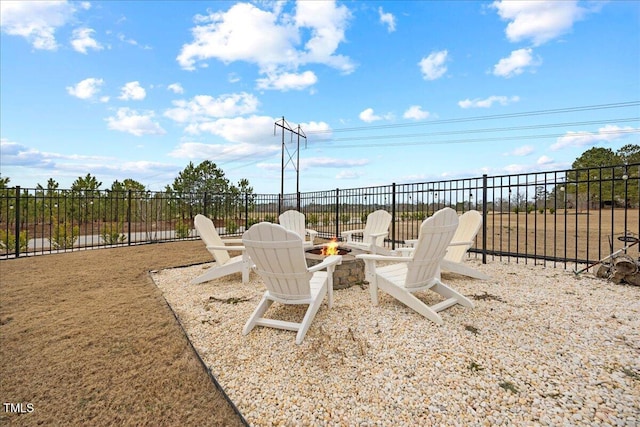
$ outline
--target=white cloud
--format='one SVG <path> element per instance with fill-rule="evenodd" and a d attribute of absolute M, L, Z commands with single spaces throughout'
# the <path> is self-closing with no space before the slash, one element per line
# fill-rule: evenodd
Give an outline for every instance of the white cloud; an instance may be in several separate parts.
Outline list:
<path fill-rule="evenodd" d="M 179 123 L 196 123 L 210 120 L 213 118 L 219 118 L 250 114 L 256 112 L 258 105 L 258 99 L 253 95 L 245 92 L 232 94 L 224 94 L 217 98 L 207 95 L 197 95 L 188 101 L 184 100 L 173 101 L 174 108 L 169 109 L 163 114 L 167 117 Z"/>
<path fill-rule="evenodd" d="M 150 50 L 153 48 L 147 45 L 141 46 L 135 39 L 127 38 L 124 34 L 120 33 L 117 37 L 121 42 L 129 44 L 133 46 L 136 46 L 141 48 L 145 50 Z"/>
<path fill-rule="evenodd" d="M 143 100 L 146 96 L 146 92 L 144 88 L 140 86 L 139 81 L 133 81 L 125 84 L 121 89 L 121 94 L 118 99 L 125 100 Z"/>
<path fill-rule="evenodd" d="M 541 166 L 554 164 L 553 163 L 553 159 L 545 155 L 539 157 L 536 163 L 536 164 Z"/>
<path fill-rule="evenodd" d="M 257 79 L 257 87 L 260 89 L 272 89 L 284 91 L 291 90 L 301 90 L 314 85 L 318 80 L 316 75 L 311 71 L 306 71 L 300 74 L 294 73 L 289 73 L 285 72 L 280 74 L 270 73 L 264 78 Z"/>
<path fill-rule="evenodd" d="M 186 142 L 181 144 L 168 154 L 172 157 L 192 159 L 210 159 L 214 158 L 218 161 L 231 161 L 240 159 L 245 160 L 254 157 L 262 157 L 274 155 L 281 151 L 281 146 L 277 144 L 264 145 L 248 143 L 218 144 L 209 144 L 197 142 Z"/>
<path fill-rule="evenodd" d="M 569 131 L 563 136 L 557 139 L 556 143 L 552 144 L 550 148 L 551 150 L 556 151 L 564 148 L 573 147 L 593 146 L 601 142 L 610 142 L 624 137 L 628 135 L 640 133 L 640 128 L 626 127 L 621 127 L 613 125 L 607 125 L 599 129 L 596 133 L 584 131 L 577 131 L 579 132 Z"/>
<path fill-rule="evenodd" d="M 524 73 L 525 68 L 538 66 L 543 62 L 539 59 L 534 61 L 531 48 L 523 48 L 511 52 L 510 57 L 501 59 L 494 67 L 493 75 L 509 78 Z"/>
<path fill-rule="evenodd" d="M 318 141 L 328 140 L 332 138 L 332 131 L 330 126 L 325 122 L 318 122 L 312 121 L 307 123 L 300 123 L 300 127 L 307 137 L 307 142 L 320 142 Z"/>
<path fill-rule="evenodd" d="M 518 147 L 509 152 L 504 154 L 506 156 L 525 156 L 529 155 L 534 152 L 534 150 L 533 146 L 527 145 L 523 145 L 525 146 Z"/>
<path fill-rule="evenodd" d="M 92 36 L 95 31 L 90 28 L 78 28 L 73 30 L 71 44 L 74 49 L 78 52 L 85 54 L 87 54 L 87 49 L 102 50 L 103 46 L 95 40 Z"/>
<path fill-rule="evenodd" d="M 199 134 L 204 132 L 219 136 L 231 142 L 262 143 L 273 141 L 274 135 L 274 123 L 276 119 L 266 116 L 250 116 L 248 117 L 222 118 L 217 120 L 191 124 L 186 127 L 185 132 L 192 134 Z"/>
<path fill-rule="evenodd" d="M 408 108 L 403 114 L 403 118 L 408 119 L 420 120 L 424 120 L 428 118 L 431 114 L 427 111 L 423 111 L 421 106 L 417 105 L 413 105 Z"/>
<path fill-rule="evenodd" d="M 515 102 L 519 102 L 519 97 L 517 96 L 508 97 L 504 96 L 491 96 L 485 99 L 479 99 L 477 98 L 473 100 L 468 99 L 458 102 L 458 105 L 462 108 L 490 108 L 495 103 L 505 106 Z"/>
<path fill-rule="evenodd" d="M 149 135 L 163 135 L 167 133 L 158 123 L 153 121 L 154 116 L 153 112 L 139 113 L 136 111 L 125 107 L 118 109 L 115 117 L 110 117 L 106 119 L 109 129 L 130 133 L 136 136 Z"/>
<path fill-rule="evenodd" d="M 196 25 L 192 30 L 193 42 L 184 45 L 176 59 L 182 68 L 192 70 L 199 64 L 203 66 L 202 62 L 212 58 L 227 63 L 235 61 L 243 61 L 258 64 L 260 73 L 269 73 L 282 74 L 288 71 L 294 71 L 301 65 L 313 63 L 325 64 L 346 73 L 353 71 L 354 66 L 350 59 L 335 52 L 345 38 L 344 33 L 351 15 L 345 5 L 338 6 L 332 1 L 321 1 L 317 2 L 301 1 L 296 3 L 295 14 L 287 14 L 282 11 L 283 4 L 276 2 L 273 10 L 263 10 L 252 4 L 246 3 L 237 3 L 225 12 L 215 12 L 205 16 L 199 15 L 195 17 Z"/>
<path fill-rule="evenodd" d="M 503 20 L 510 21 L 505 30 L 508 39 L 512 42 L 519 42 L 525 40 L 531 40 L 536 47 L 571 31 L 573 24 L 585 16 L 586 10 L 578 6 L 577 0 L 565 0 L 559 1 L 555 0 L 537 1 L 503 1 L 494 1 L 491 6 L 497 9 L 499 15 Z"/>
<path fill-rule="evenodd" d="M 423 58 L 419 63 L 420 68 L 422 73 L 425 80 L 434 80 L 442 77 L 446 72 L 448 68 L 444 65 L 448 58 L 448 53 L 447 49 L 442 51 L 434 52 L 427 56 Z"/>
<path fill-rule="evenodd" d="M 355 171 L 352 169 L 349 169 L 341 171 L 340 172 L 336 174 L 335 178 L 339 180 L 347 179 L 356 179 L 361 177 L 365 174 L 364 173 L 359 171 Z"/>
<path fill-rule="evenodd" d="M 396 24 L 395 16 L 392 14 L 383 12 L 382 6 L 381 8 L 380 6 L 378 10 L 380 21 L 381 23 L 386 25 L 389 33 L 394 32 L 396 28 L 395 26 Z"/>
<path fill-rule="evenodd" d="M 374 110 L 372 108 L 368 108 L 364 110 L 359 114 L 359 118 L 363 121 L 369 123 L 376 121 L 382 120 L 382 117 L 374 114 Z"/>
<path fill-rule="evenodd" d="M 2 158 L 3 167 L 16 166 L 41 167 L 41 168 L 54 166 L 53 165 L 52 161 L 47 154 L 28 147 L 22 144 L 10 141 L 6 138 L 0 138 L 0 158 Z"/>
<path fill-rule="evenodd" d="M 183 94 L 184 92 L 184 90 L 181 84 L 179 83 L 172 83 L 166 88 L 176 94 Z"/>
<path fill-rule="evenodd" d="M 104 83 L 103 79 L 92 78 L 88 78 L 81 81 L 74 86 L 70 86 L 66 87 L 68 93 L 71 95 L 81 99 L 90 99 L 94 97 L 100 90 L 100 88 Z"/>
<path fill-rule="evenodd" d="M 300 161 L 301 168 L 309 168 L 314 167 L 337 168 L 348 167 L 363 166 L 369 163 L 369 159 L 348 159 L 328 157 L 311 157 L 309 158 L 305 158 Z"/>
<path fill-rule="evenodd" d="M 30 42 L 35 49 L 48 50 L 56 50 L 58 46 L 55 37 L 55 31 L 69 22 L 73 16 L 76 10 L 73 4 L 66 1 L 0 1 L 0 27 L 6 34 L 24 37 Z"/>

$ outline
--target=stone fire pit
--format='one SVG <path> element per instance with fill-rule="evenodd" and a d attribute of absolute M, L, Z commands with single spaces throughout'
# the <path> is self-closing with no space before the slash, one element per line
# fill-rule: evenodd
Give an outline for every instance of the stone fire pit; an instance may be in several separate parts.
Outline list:
<path fill-rule="evenodd" d="M 333 278 L 333 289 L 344 289 L 352 286 L 361 284 L 365 280 L 364 269 L 364 261 L 360 259 L 356 259 L 355 255 L 366 252 L 356 249 L 350 249 L 339 247 L 338 250 L 340 255 L 342 255 L 342 264 L 336 266 Z M 317 246 L 306 250 L 306 255 L 307 265 L 310 267 L 323 261 L 326 256 L 321 254 L 323 246 Z"/>

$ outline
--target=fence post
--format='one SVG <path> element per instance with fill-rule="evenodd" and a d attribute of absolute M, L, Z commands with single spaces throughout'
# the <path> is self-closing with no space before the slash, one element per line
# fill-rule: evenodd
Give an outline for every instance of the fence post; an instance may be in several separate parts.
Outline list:
<path fill-rule="evenodd" d="M 245 193 L 245 229 L 246 231 L 249 227 L 249 222 L 248 215 L 249 211 L 248 206 L 248 197 L 249 197 L 248 193 Z"/>
<path fill-rule="evenodd" d="M 21 189 L 20 186 L 16 186 L 15 205 L 15 257 L 18 258 L 20 254 L 20 220 L 21 222 L 20 213 L 20 193 Z"/>
<path fill-rule="evenodd" d="M 391 234 L 392 246 L 392 250 L 395 250 L 396 232 L 395 233 L 396 227 L 396 183 L 392 183 L 392 220 L 391 224 L 392 224 Z"/>
<path fill-rule="evenodd" d="M 482 263 L 485 264 L 487 263 L 487 212 L 488 208 L 487 203 L 487 175 L 483 173 L 483 187 L 482 192 L 483 196 L 483 204 L 482 208 L 483 212 L 483 218 L 482 227 L 483 231 L 482 236 Z"/>
<path fill-rule="evenodd" d="M 127 197 L 128 197 L 127 215 L 128 229 L 128 237 L 127 239 L 129 247 L 131 244 L 131 225 L 132 227 L 131 217 L 132 193 L 132 189 L 130 189 L 129 188 Z"/>
<path fill-rule="evenodd" d="M 335 236 L 337 240 L 340 235 L 339 224 L 339 188 L 336 189 L 336 194 L 335 207 L 336 205 L 335 212 L 335 219 L 336 229 Z"/>

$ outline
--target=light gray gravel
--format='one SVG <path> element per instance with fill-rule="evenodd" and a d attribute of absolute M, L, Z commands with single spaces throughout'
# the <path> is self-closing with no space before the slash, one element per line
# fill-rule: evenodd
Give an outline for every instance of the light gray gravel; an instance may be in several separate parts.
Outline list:
<path fill-rule="evenodd" d="M 198 285 L 188 283 L 209 264 L 152 272 L 152 277 L 179 318 L 197 351 L 251 425 L 368 426 L 388 425 L 461 426 L 640 426 L 640 287 L 616 285 L 585 273 L 577 277 L 570 271 L 548 267 L 494 261 L 486 265 L 471 263 L 494 278 L 485 282 L 444 274 L 443 280 L 472 299 L 477 307 L 471 309 L 455 306 L 443 312 L 444 326 L 433 324 L 381 291 L 379 307 L 370 305 L 368 289 L 358 286 L 335 291 L 334 308 L 321 307 L 302 345 L 296 346 L 294 332 L 258 327 L 245 337 L 240 331 L 265 290 L 258 277 L 252 272 L 250 284 L 241 285 L 240 274 Z M 274 317 L 300 321 L 306 308 L 275 304 L 268 312 Z M 416 295 L 427 303 L 437 302 L 436 293 L 422 292 Z"/>

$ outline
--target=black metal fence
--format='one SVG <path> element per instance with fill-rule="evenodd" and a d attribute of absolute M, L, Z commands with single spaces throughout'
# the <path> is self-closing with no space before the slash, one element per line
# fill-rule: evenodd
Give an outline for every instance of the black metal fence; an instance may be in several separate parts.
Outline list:
<path fill-rule="evenodd" d="M 262 221 L 277 222 L 278 214 L 289 209 L 296 209 L 306 214 L 307 226 L 318 231 L 320 237 L 329 239 L 346 230 L 363 228 L 368 213 L 378 209 L 388 210 L 393 218 L 387 245 L 391 248 L 401 246 L 405 239 L 416 239 L 421 221 L 447 205 L 461 213 L 473 209 L 483 212 L 484 224 L 471 251 L 485 261 L 487 257 L 559 263 L 563 265 L 596 261 L 625 245 L 619 237 L 637 236 L 640 229 L 640 164 L 596 168 L 482 177 L 290 194 L 176 194 L 169 192 L 89 190 L 25 189 L 19 187 L 0 189 L 0 259 L 81 249 L 197 238 L 193 226 L 193 219 L 199 212 L 212 218 L 221 236 L 237 236 L 253 224 Z"/>

